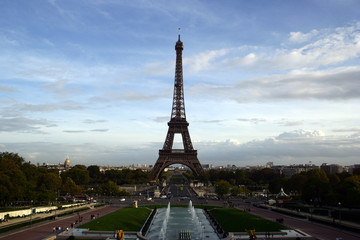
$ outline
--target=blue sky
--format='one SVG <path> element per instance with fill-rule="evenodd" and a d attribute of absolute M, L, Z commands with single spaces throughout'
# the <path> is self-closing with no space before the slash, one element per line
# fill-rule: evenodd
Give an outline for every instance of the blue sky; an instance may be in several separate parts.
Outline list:
<path fill-rule="evenodd" d="M 355 0 L 267 1 L 196 1 L 48 0 L 1 0 L 0 8 L 0 151 L 16 152 L 32 163 L 63 163 L 68 154 L 72 164 L 105 165 L 154 164 L 165 140 L 170 118 L 175 70 L 175 44 L 180 26 L 182 40 L 184 44 L 183 63 L 186 114 L 192 141 L 200 162 L 216 165 L 234 164 L 238 166 L 262 165 L 271 160 L 275 164 L 336 163 L 344 165 L 359 164 L 360 148 L 360 82 L 360 2 Z M 174 149 L 182 139 L 176 135 Z"/>

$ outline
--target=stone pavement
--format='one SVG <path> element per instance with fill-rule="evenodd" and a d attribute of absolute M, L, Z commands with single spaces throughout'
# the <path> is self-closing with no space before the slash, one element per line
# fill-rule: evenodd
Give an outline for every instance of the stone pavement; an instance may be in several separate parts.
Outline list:
<path fill-rule="evenodd" d="M 341 238 L 344 240 L 360 240 L 360 234 L 350 232 L 340 228 L 328 226 L 323 224 L 315 223 L 317 222 L 312 222 L 306 219 L 301 219 L 277 212 L 260 208 L 252 207 L 247 207 L 250 211 L 250 213 L 258 216 L 262 217 L 271 221 L 275 221 L 276 219 L 283 218 L 283 225 L 284 225 L 293 229 L 298 229 L 320 240 L 335 240 Z M 238 209 L 243 210 L 243 207 Z"/>
<path fill-rule="evenodd" d="M 331 218 L 333 217 L 316 215 L 311 213 L 303 212 L 296 211 L 283 208 L 279 208 L 274 206 L 263 205 L 264 207 L 275 210 L 276 211 L 287 213 L 291 215 L 296 215 L 301 217 L 305 219 L 313 220 L 325 223 L 327 223 L 330 225 L 342 227 L 349 229 L 360 229 L 360 222 L 358 223 L 347 221 L 336 219 Z"/>
<path fill-rule="evenodd" d="M 68 208 L 60 210 L 53 210 L 52 212 L 46 213 L 37 213 L 31 216 L 21 217 L 11 219 L 8 221 L 0 223 L 0 229 L 13 225 L 15 225 L 26 222 L 30 223 L 31 222 L 38 219 L 45 218 L 49 217 L 54 216 L 68 212 L 70 212 L 70 213 L 77 210 L 81 208 L 87 207 L 92 208 L 95 204 L 91 203 L 93 204 L 89 204 L 78 206 L 72 208 Z"/>
<path fill-rule="evenodd" d="M 30 240 L 40 240 L 48 238 L 57 234 L 53 230 L 53 228 L 60 227 L 63 229 L 70 228 L 71 224 L 80 218 L 81 216 L 83 220 L 81 224 L 91 221 L 91 215 L 99 216 L 100 217 L 115 211 L 119 209 L 124 206 L 107 205 L 107 206 L 88 210 L 84 212 L 76 213 L 62 217 L 60 217 L 55 220 L 51 220 L 35 224 L 31 227 L 27 227 L 3 234 L 0 235 L 0 240 L 19 240 L 23 239 Z"/>

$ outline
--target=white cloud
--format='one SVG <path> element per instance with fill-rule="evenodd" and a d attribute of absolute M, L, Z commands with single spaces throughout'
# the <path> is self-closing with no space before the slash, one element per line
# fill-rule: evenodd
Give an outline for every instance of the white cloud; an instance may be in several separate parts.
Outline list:
<path fill-rule="evenodd" d="M 175 63 L 171 62 L 171 65 L 168 61 L 167 63 L 161 62 L 153 62 L 145 64 L 144 69 L 144 73 L 147 75 L 168 75 L 174 71 L 170 71 L 170 69 L 172 70 L 175 65 Z"/>
<path fill-rule="evenodd" d="M 183 60 L 183 64 L 188 66 L 190 71 L 193 73 L 196 73 L 201 71 L 205 71 L 210 69 L 214 63 L 212 63 L 228 53 L 229 50 L 225 49 L 221 49 L 219 50 L 215 50 L 207 51 L 191 57 L 192 58 L 184 58 Z"/>
<path fill-rule="evenodd" d="M 55 45 L 53 42 L 48 39 L 45 38 L 41 41 L 43 41 L 43 43 L 51 47 L 54 47 Z"/>
<path fill-rule="evenodd" d="M 73 110 L 80 110 L 85 108 L 82 104 L 77 103 L 73 101 L 63 101 L 61 102 L 57 102 L 42 104 L 15 104 L 11 107 L 19 111 L 26 112 L 51 112 L 61 110 L 68 110 L 66 111 Z"/>
<path fill-rule="evenodd" d="M 51 123 L 46 120 L 42 119 L 33 119 L 21 117 L 15 117 L 13 118 L 0 118 L 0 132 L 10 132 L 27 133 L 44 134 L 44 131 L 40 129 L 43 127 L 52 127 L 56 126 L 55 124 Z"/>
<path fill-rule="evenodd" d="M 360 154 L 360 139 L 359 134 L 346 136 L 330 136 L 326 135 L 320 130 L 300 130 L 302 129 L 280 133 L 276 136 L 244 142 L 234 139 L 230 139 L 223 141 L 197 141 L 193 142 L 194 148 L 198 150 L 198 156 L 201 163 L 211 163 L 215 165 L 219 165 L 234 164 L 239 166 L 264 164 L 269 161 L 273 161 L 276 164 L 282 164 L 307 163 L 310 161 L 320 166 L 323 162 L 347 165 L 358 163 L 358 157 Z M 0 151 L 12 151 L 17 152 L 21 155 L 27 157 L 36 152 L 36 159 L 31 158 L 41 163 L 46 162 L 57 163 L 63 156 L 68 154 L 72 160 L 72 164 L 82 164 L 89 165 L 93 164 L 108 165 L 129 165 L 133 163 L 137 163 L 154 164 L 158 156 L 158 150 L 164 142 L 130 143 L 119 145 L 105 144 L 103 143 L 99 144 L 94 141 L 90 143 L 83 143 L 74 145 L 54 142 L 4 143 L 0 146 Z M 67 130 L 63 132 L 71 134 L 81 134 L 85 130 Z M 106 129 L 95 129 L 95 131 L 106 131 Z"/>
<path fill-rule="evenodd" d="M 282 49 L 278 51 L 281 54 L 276 55 L 269 59 L 274 68 L 281 69 L 301 68 L 306 67 L 312 68 L 316 67 L 327 66 L 333 64 L 341 63 L 359 56 L 360 52 L 360 21 L 349 26 L 338 28 L 334 30 L 327 29 L 318 34 L 317 39 L 299 48 L 293 49 Z"/>
<path fill-rule="evenodd" d="M 289 127 L 298 126 L 304 124 L 304 120 L 291 120 L 283 119 L 279 121 L 276 123 L 282 126 L 286 126 Z"/>
<path fill-rule="evenodd" d="M 359 132 L 360 134 L 360 128 L 347 128 L 343 129 L 334 129 L 333 132 Z"/>
<path fill-rule="evenodd" d="M 79 143 L 74 145 L 70 144 L 55 142 L 29 142 L 27 143 L 5 143 L 0 146 L 0 152 L 2 151 L 15 152 L 22 156 L 27 160 L 31 159 L 34 163 L 39 162 L 40 164 L 45 163 L 51 163 L 55 164 L 59 163 L 63 163 L 68 155 L 71 163 L 71 165 L 81 164 L 86 165 L 117 166 L 128 166 L 135 163 L 141 163 L 154 164 L 157 158 L 158 152 L 158 148 L 163 145 L 158 143 L 149 145 L 143 144 L 141 146 L 127 145 L 107 144 L 103 143 L 99 144 L 92 142 Z"/>
<path fill-rule="evenodd" d="M 302 138 L 314 138 L 318 137 L 325 136 L 325 134 L 318 130 L 311 131 L 307 130 L 299 129 L 301 130 L 295 130 L 291 132 L 285 132 L 276 137 L 277 140 L 290 140 Z"/>
<path fill-rule="evenodd" d="M 108 129 L 93 129 L 89 131 L 93 132 L 107 132 L 110 130 Z"/>
<path fill-rule="evenodd" d="M 84 123 L 89 124 L 104 123 L 108 121 L 106 120 L 102 120 L 104 119 L 99 120 L 87 119 L 82 122 Z"/>
<path fill-rule="evenodd" d="M 296 32 L 290 32 L 290 36 L 289 39 L 291 42 L 300 43 L 305 42 L 309 40 L 313 37 L 317 35 L 319 32 L 316 30 L 312 30 L 312 31 L 308 33 Z"/>
<path fill-rule="evenodd" d="M 305 68 L 315 68 L 327 66 L 335 64 L 339 64 L 358 57 L 360 53 L 360 22 L 356 22 L 348 26 L 332 29 L 314 30 L 307 34 L 292 32 L 290 40 L 297 42 L 300 46 L 296 48 L 286 47 L 274 49 L 263 46 L 250 46 L 209 51 L 191 57 L 192 60 L 187 60 L 191 71 L 197 72 L 215 69 L 226 69 L 229 71 L 237 71 L 247 69 L 262 71 L 280 71 Z"/>
<path fill-rule="evenodd" d="M 166 122 L 170 120 L 170 117 L 168 116 L 164 116 L 160 117 L 157 117 L 153 120 L 156 122 Z"/>
<path fill-rule="evenodd" d="M 252 118 L 250 119 L 240 118 L 236 120 L 239 120 L 237 121 L 244 122 L 249 122 L 254 124 L 258 124 L 264 122 L 266 122 L 266 119 L 260 118 Z"/>
<path fill-rule="evenodd" d="M 155 94 L 143 93 L 139 91 L 128 89 L 130 90 L 126 90 L 119 92 L 114 93 L 109 96 L 114 100 L 120 101 L 135 102 L 146 102 L 153 101 L 160 98 L 168 97 L 166 93 L 159 93 Z"/>
<path fill-rule="evenodd" d="M 63 132 L 68 133 L 84 133 L 87 131 L 83 130 L 63 130 Z"/>
<path fill-rule="evenodd" d="M 207 120 L 201 121 L 199 122 L 210 124 L 215 124 L 213 123 L 218 124 L 222 124 L 225 120 L 214 119 L 212 120 Z"/>
<path fill-rule="evenodd" d="M 17 89 L 13 87 L 4 86 L 0 85 L 0 91 L 7 92 L 18 92 L 18 89 Z"/>
<path fill-rule="evenodd" d="M 239 144 L 238 142 L 234 141 L 212 142 L 212 144 L 208 142 L 196 142 L 196 148 L 198 149 L 199 159 L 208 162 L 216 163 L 218 165 L 234 164 L 238 166 L 264 164 L 269 161 L 273 161 L 276 164 L 298 164 L 312 162 L 318 165 L 322 164 L 323 162 L 349 165 L 358 163 L 358 157 L 360 153 L 360 138 L 353 138 L 345 136 L 327 136 L 318 130 L 293 130 L 295 131 L 281 133 L 278 136 L 261 140 L 255 140 Z M 222 159 L 226 159 L 226 164 L 222 163 Z"/>
<path fill-rule="evenodd" d="M 322 70 L 298 70 L 282 74 L 266 76 L 245 80 L 239 80 L 237 84 L 225 86 L 212 84 L 201 84 L 188 88 L 188 92 L 193 96 L 211 99 L 218 101 L 226 101 L 230 99 L 239 102 L 258 102 L 266 100 L 285 101 L 291 100 L 308 99 L 333 100 L 340 99 L 360 99 L 360 82 L 358 76 L 360 76 L 360 66 L 353 67 L 344 67 Z"/>

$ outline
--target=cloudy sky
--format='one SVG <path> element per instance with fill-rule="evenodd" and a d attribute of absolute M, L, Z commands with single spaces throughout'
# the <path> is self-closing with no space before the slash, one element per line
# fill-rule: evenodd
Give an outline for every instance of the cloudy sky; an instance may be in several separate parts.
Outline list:
<path fill-rule="evenodd" d="M 180 26 L 182 40 L 184 44 L 183 61 L 186 112 L 191 138 L 201 163 L 217 165 L 234 164 L 238 166 L 262 165 L 271 160 L 275 164 L 336 163 L 344 165 L 360 164 L 360 0 L 243 1 L 187 0 L 183 1 L 161 0 L 157 1 L 123 0 L 1 0 L 0 6 L 0 151 L 16 152 L 32 163 L 63 163 L 68 154 L 72 164 L 105 165 L 154 164 L 163 145 L 168 128 L 167 123 L 170 119 L 175 69 L 175 44 Z M 182 138 L 176 135 L 174 148 L 178 148 Z"/>

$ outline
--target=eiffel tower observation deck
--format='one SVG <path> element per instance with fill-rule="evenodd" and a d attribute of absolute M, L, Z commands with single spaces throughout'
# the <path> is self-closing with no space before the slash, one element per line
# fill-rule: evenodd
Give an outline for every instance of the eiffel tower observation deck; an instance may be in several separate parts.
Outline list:
<path fill-rule="evenodd" d="M 180 28 L 179 31 L 178 40 L 175 45 L 176 55 L 175 77 L 172 109 L 170 121 L 168 123 L 168 130 L 164 144 L 162 149 L 159 150 L 159 157 L 152 170 L 153 179 L 157 181 L 161 173 L 165 168 L 173 164 L 182 164 L 187 166 L 193 171 L 194 175 L 198 177 L 203 171 L 202 167 L 197 157 L 197 151 L 193 147 L 188 129 L 189 124 L 186 119 L 184 95 L 183 79 L 182 56 L 182 52 L 184 48 L 183 43 L 180 39 Z M 183 149 L 173 149 L 174 138 L 175 134 L 182 134 Z"/>

